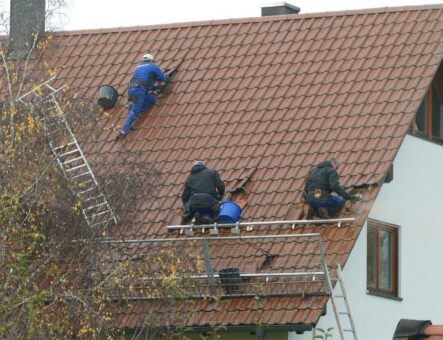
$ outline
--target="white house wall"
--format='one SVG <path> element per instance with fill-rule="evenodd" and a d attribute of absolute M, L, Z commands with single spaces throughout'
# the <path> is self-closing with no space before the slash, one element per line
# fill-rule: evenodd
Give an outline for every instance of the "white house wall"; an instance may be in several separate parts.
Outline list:
<path fill-rule="evenodd" d="M 443 146 L 409 135 L 405 139 L 394 162 L 394 180 L 390 183 L 384 184 L 369 216 L 375 219 L 400 226 L 399 233 L 399 293 L 401 301 L 366 294 L 366 249 L 367 229 L 365 224 L 343 272 L 352 312 L 356 323 L 359 340 L 391 340 L 398 321 L 403 318 L 426 320 L 430 320 L 435 324 L 443 324 Z M 321 318 L 318 327 L 325 329 L 332 327 L 337 329 L 330 302 L 327 308 L 327 315 Z M 301 335 L 290 333 L 288 340 L 312 340 L 312 332 Z M 332 339 L 339 339 L 338 333 Z M 346 339 L 353 338 L 347 335 Z"/>

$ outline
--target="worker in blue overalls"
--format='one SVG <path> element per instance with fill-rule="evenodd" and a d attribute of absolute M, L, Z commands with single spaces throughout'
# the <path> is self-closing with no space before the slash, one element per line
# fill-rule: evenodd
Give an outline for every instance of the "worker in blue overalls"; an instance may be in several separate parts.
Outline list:
<path fill-rule="evenodd" d="M 150 108 L 155 104 L 156 100 L 155 94 L 159 92 L 161 86 L 164 86 L 167 81 L 167 79 L 162 70 L 155 64 L 153 55 L 149 54 L 145 54 L 142 59 L 142 61 L 136 68 L 129 83 L 128 91 L 129 101 L 131 102 L 128 114 L 122 126 L 116 139 L 123 139 L 132 127 L 135 120 L 139 117 L 140 113 Z"/>

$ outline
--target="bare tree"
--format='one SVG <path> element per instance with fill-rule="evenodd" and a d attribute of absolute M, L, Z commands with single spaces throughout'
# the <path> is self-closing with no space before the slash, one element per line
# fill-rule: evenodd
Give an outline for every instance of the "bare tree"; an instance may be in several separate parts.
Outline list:
<path fill-rule="evenodd" d="M 53 118 L 51 105 L 44 101 L 16 101 L 25 93 L 56 74 L 45 62 L 44 53 L 51 45 L 51 35 L 42 37 L 35 36 L 24 58 L 19 60 L 7 59 L 7 41 L 0 42 L 0 90 L 2 94 L 0 106 L 0 288 L 0 339 L 37 338 L 60 338 L 110 336 L 114 338 L 122 336 L 115 318 L 132 302 L 134 292 L 142 293 L 147 297 L 153 297 L 171 308 L 176 297 L 184 298 L 180 286 L 176 284 L 176 277 L 185 277 L 189 271 L 195 272 L 196 268 L 178 265 L 187 255 L 177 257 L 171 249 L 163 249 L 149 262 L 143 261 L 143 255 L 129 253 L 124 249 L 100 243 L 95 240 L 104 235 L 115 236 L 120 226 L 133 227 L 133 217 L 140 203 L 153 198 L 162 174 L 149 163 L 141 161 L 139 155 L 128 152 L 117 162 L 108 162 L 102 157 L 96 155 L 93 163 L 97 178 L 119 222 L 117 226 L 109 224 L 99 228 L 91 228 L 82 215 L 83 200 L 74 191 L 70 182 L 56 162 L 57 158 L 48 142 L 48 124 Z M 68 123 L 81 144 L 93 140 L 101 131 L 99 111 L 94 98 L 71 96 L 69 91 L 59 92 L 58 101 Z M 160 322 L 155 314 L 146 313 L 143 322 L 157 330 Z M 54 0 L 54 12 L 48 11 L 48 15 L 56 15 L 64 5 L 64 1 Z M 63 138 L 63 131 L 51 130 L 50 132 Z M 179 317 L 168 322 L 180 326 Z"/>

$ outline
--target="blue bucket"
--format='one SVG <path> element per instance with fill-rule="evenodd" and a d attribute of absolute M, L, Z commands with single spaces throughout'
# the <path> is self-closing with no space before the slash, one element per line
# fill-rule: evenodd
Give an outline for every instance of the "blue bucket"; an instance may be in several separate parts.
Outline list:
<path fill-rule="evenodd" d="M 235 202 L 231 201 L 223 201 L 221 204 L 220 211 L 218 217 L 219 224 L 220 223 L 235 223 L 239 220 L 241 212 L 241 209 Z"/>

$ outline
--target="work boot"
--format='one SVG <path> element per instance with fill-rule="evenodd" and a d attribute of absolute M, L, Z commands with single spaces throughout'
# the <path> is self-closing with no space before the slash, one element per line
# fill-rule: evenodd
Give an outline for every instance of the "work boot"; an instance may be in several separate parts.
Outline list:
<path fill-rule="evenodd" d="M 307 220 L 312 220 L 314 217 L 314 209 L 310 207 L 309 207 L 306 217 Z"/>
<path fill-rule="evenodd" d="M 214 221 L 211 217 L 204 215 L 203 214 L 200 218 L 201 225 L 202 224 L 213 224 L 214 222 Z"/>
<path fill-rule="evenodd" d="M 193 215 L 192 217 L 192 214 L 188 213 L 183 213 L 182 216 L 182 224 L 184 224 L 189 223 L 192 219 Z"/>
<path fill-rule="evenodd" d="M 119 131 L 118 135 L 117 135 L 115 140 L 117 141 L 119 140 L 123 140 L 125 138 L 126 134 L 121 131 Z"/>
<path fill-rule="evenodd" d="M 201 221 L 201 214 L 199 212 L 195 212 L 194 214 L 194 218 L 195 224 L 202 224 Z"/>
<path fill-rule="evenodd" d="M 330 218 L 329 214 L 328 209 L 324 207 L 320 207 L 319 209 L 318 207 L 317 213 L 320 219 L 328 219 Z"/>
<path fill-rule="evenodd" d="M 202 213 L 197 212 L 194 215 L 196 224 L 211 224 L 215 222 L 208 216 L 200 214 Z"/>

